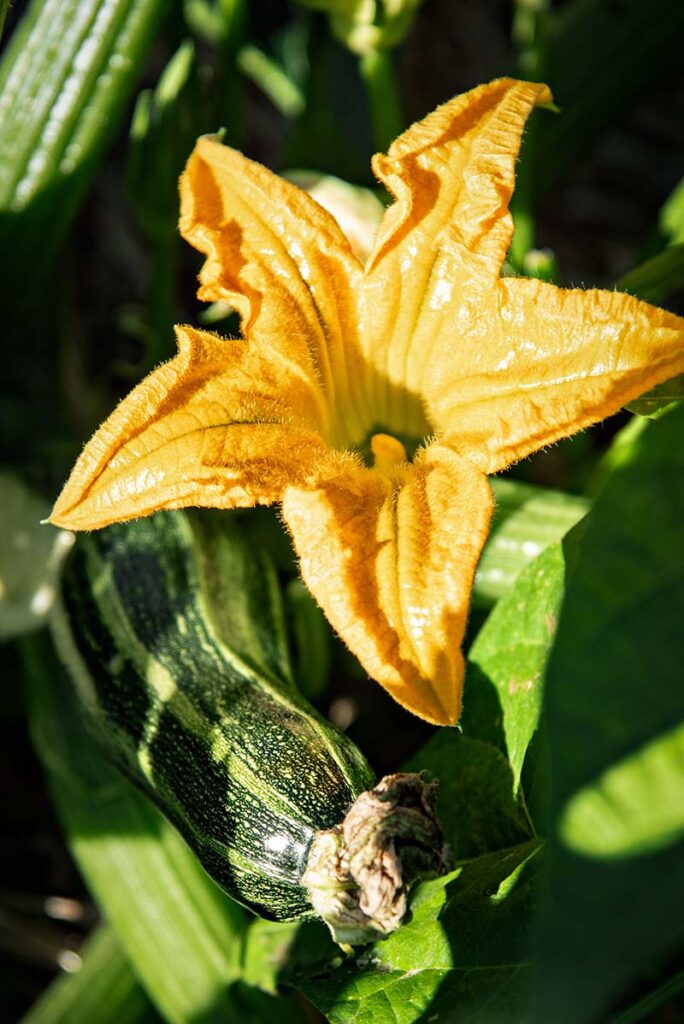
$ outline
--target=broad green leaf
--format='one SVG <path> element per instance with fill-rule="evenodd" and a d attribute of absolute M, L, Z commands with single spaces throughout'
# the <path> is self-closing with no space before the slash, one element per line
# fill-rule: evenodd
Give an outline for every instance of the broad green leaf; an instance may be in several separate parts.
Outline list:
<path fill-rule="evenodd" d="M 610 475 L 617 469 L 631 462 L 640 443 L 641 435 L 649 428 L 649 418 L 634 415 L 614 437 L 611 444 L 602 457 L 591 477 L 588 488 L 593 495 L 603 486 Z"/>
<path fill-rule="evenodd" d="M 359 950 L 335 971 L 300 983 L 303 990 L 333 1024 L 410 1024 L 419 1021 L 437 1020 L 446 1024 L 491 1024 L 523 1019 L 529 973 L 528 933 L 537 887 L 534 864 L 526 864 L 539 848 L 533 841 L 467 862 L 448 875 L 422 884 L 412 896 L 411 919 L 387 940 Z"/>
<path fill-rule="evenodd" d="M 680 724 L 611 766 L 592 785 L 579 789 L 568 801 L 559 822 L 560 835 L 564 845 L 578 853 L 597 858 L 615 858 L 632 856 L 666 847 L 684 834 L 684 724 Z"/>
<path fill-rule="evenodd" d="M 4 141 L 0 153 L 0 250 L 8 254 L 4 261 L 6 295 L 18 284 L 23 285 L 30 270 L 32 280 L 51 261 L 76 210 L 107 142 L 111 139 L 166 7 L 162 0 L 33 0 L 9 43 L 0 63 L 0 135 Z"/>
<path fill-rule="evenodd" d="M 495 497 L 495 510 L 490 534 L 479 562 L 473 592 L 474 603 L 483 606 L 490 606 L 508 592 L 521 571 L 546 548 L 558 541 L 583 517 L 590 503 L 584 498 L 503 478 L 491 480 Z"/>
<path fill-rule="evenodd" d="M 86 726 L 73 690 L 47 644 L 34 641 L 26 648 L 29 666 L 31 726 L 35 748 L 47 770 L 50 787 L 70 848 L 91 890 L 116 932 L 120 943 L 147 992 L 164 1017 L 171 1022 L 211 1021 L 221 1009 L 227 1013 L 232 1007 L 229 984 L 239 977 L 239 951 L 246 915 L 209 880 L 181 838 L 152 805 L 103 759 Z"/>
<path fill-rule="evenodd" d="M 41 523 L 49 511 L 48 505 L 26 488 L 18 478 L 6 473 L 0 473 L 0 640 L 25 633 L 43 626 L 56 594 L 58 570 L 64 555 L 73 542 L 73 534 Z"/>
<path fill-rule="evenodd" d="M 151 1024 L 159 1019 L 127 960 L 114 931 L 108 924 L 101 924 L 79 952 L 83 963 L 77 972 L 57 978 L 49 986 L 23 1018 L 21 1024 L 93 1024 Z"/>
<path fill-rule="evenodd" d="M 538 995 L 537 1020 L 569 1024 L 601 1019 L 619 994 L 653 984 L 654 972 L 672 958 L 684 939 L 684 916 L 674 908 L 673 896 L 684 888 L 683 843 L 674 841 L 681 822 L 681 691 L 684 638 L 684 407 L 678 407 L 639 430 L 626 457 L 611 470 L 588 518 L 565 540 L 566 591 L 545 683 L 543 719 L 549 760 L 548 827 L 551 837 L 550 878 L 551 902 L 539 933 L 537 981 Z M 601 806 L 602 826 L 592 831 L 590 817 Z"/>
<path fill-rule="evenodd" d="M 491 744 L 460 734 L 457 729 L 441 729 L 404 767 L 409 771 L 426 771 L 439 781 L 438 813 L 455 860 L 463 860 L 515 846 L 531 838 L 531 828 L 515 799 L 513 773 L 504 755 Z"/>
<path fill-rule="evenodd" d="M 464 693 L 463 725 L 466 732 L 497 743 L 501 731 L 501 738 L 511 766 L 515 792 L 518 789 L 527 748 L 537 728 L 541 709 L 543 674 L 554 637 L 564 587 L 565 561 L 561 544 L 556 543 L 549 547 L 522 572 L 509 592 L 498 602 L 470 648 Z"/>

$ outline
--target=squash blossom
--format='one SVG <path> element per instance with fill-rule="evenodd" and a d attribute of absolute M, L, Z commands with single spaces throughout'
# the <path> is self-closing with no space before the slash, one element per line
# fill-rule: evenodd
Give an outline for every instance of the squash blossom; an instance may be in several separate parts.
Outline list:
<path fill-rule="evenodd" d="M 503 78 L 455 98 L 406 131 L 372 166 L 394 197 L 365 266 L 356 257 L 336 221 L 306 193 L 208 136 L 199 139 L 181 179 L 181 233 L 204 257 L 199 298 L 231 303 L 241 314 L 244 338 L 231 340 L 185 326 L 177 328 L 178 354 L 140 383 L 89 441 L 55 507 L 51 522 L 70 529 L 90 529 L 164 509 L 196 506 L 231 508 L 279 503 L 298 556 L 302 577 L 331 623 L 367 671 L 404 707 L 432 723 L 454 723 L 459 715 L 463 673 L 462 642 L 474 573 L 488 529 L 493 498 L 485 475 L 499 472 L 516 461 L 615 412 L 642 392 L 684 370 L 684 320 L 619 292 L 559 288 L 535 279 L 500 277 L 513 229 L 508 209 L 523 126 L 533 107 L 551 102 L 548 87 Z"/>

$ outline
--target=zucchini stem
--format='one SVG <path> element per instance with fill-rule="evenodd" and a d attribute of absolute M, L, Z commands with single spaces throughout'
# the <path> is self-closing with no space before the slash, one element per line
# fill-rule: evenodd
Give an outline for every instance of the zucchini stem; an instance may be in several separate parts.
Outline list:
<path fill-rule="evenodd" d="M 444 873 L 449 869 L 450 855 L 435 810 L 438 784 L 415 774 L 401 773 L 384 777 L 373 790 L 361 793 L 339 826 L 315 833 L 303 879 L 314 908 L 330 929 L 335 942 L 344 947 L 364 944 L 387 936 L 402 924 L 408 909 L 407 892 L 414 880 Z"/>

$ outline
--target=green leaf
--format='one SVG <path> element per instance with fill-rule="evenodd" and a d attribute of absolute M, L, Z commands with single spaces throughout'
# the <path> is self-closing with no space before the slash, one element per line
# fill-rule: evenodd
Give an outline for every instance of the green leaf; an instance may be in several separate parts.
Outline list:
<path fill-rule="evenodd" d="M 101 924 L 80 951 L 82 965 L 76 973 L 63 976 L 53 981 L 23 1018 L 20 1024 L 94 1024 L 147 1024 L 159 1019 L 131 968 L 113 929 L 108 924 Z"/>
<path fill-rule="evenodd" d="M 255 919 L 245 933 L 242 961 L 243 978 L 246 983 L 270 992 L 276 992 L 279 986 L 297 984 L 299 979 L 317 975 L 340 965 L 344 959 L 339 947 L 333 941 L 327 927 L 322 922 L 284 923 L 271 922 L 261 919 Z"/>
<path fill-rule="evenodd" d="M 538 1020 L 569 1024 L 601 1019 L 620 993 L 653 984 L 653 972 L 672 958 L 684 939 L 684 917 L 674 908 L 673 895 L 684 888 L 683 843 L 674 841 L 681 827 L 681 667 L 684 660 L 684 407 L 679 407 L 648 423 L 636 434 L 623 459 L 613 467 L 587 519 L 565 541 L 567 573 L 566 592 L 546 679 L 543 717 L 549 761 L 548 826 L 551 835 L 550 886 L 552 900 L 540 930 L 538 951 Z M 592 829 L 592 815 L 601 809 L 601 827 Z"/>
<path fill-rule="evenodd" d="M 471 860 L 444 877 L 420 885 L 411 900 L 411 920 L 386 940 L 358 951 L 335 971 L 300 983 L 304 992 L 334 1024 L 410 1024 L 417 1021 L 437 1020 L 446 1024 L 499 1024 L 504 1020 L 522 1020 L 528 979 L 528 932 L 537 886 L 532 858 L 539 846 L 534 840 L 511 849 Z"/>
<path fill-rule="evenodd" d="M 674 246 L 680 243 L 684 243 L 684 179 L 683 177 L 670 195 L 661 210 L 659 218 L 659 226 L 669 245 Z"/>
<path fill-rule="evenodd" d="M 5 639 L 31 631 L 43 625 L 56 594 L 58 571 L 63 557 L 73 541 L 73 534 L 40 523 L 49 512 L 48 505 L 25 487 L 17 477 L 0 472 L 0 639 Z"/>
<path fill-rule="evenodd" d="M 514 789 L 518 789 L 527 748 L 537 728 L 541 709 L 542 679 L 556 629 L 557 618 L 563 594 L 565 563 L 562 546 L 557 543 L 549 547 L 522 572 L 508 594 L 499 601 L 480 631 L 469 652 L 464 697 L 463 726 L 466 732 L 502 745 L 508 756 L 513 775 Z"/>
<path fill-rule="evenodd" d="M 684 284 L 684 244 L 672 244 L 656 255 L 646 260 L 620 279 L 615 286 L 620 290 L 629 292 L 639 298 L 652 303 L 660 304 Z M 661 383 L 626 406 L 629 410 L 641 416 L 652 417 L 657 415 L 669 404 L 684 399 L 684 374 Z"/>
<path fill-rule="evenodd" d="M 52 261 L 68 226 L 77 209 L 107 142 L 111 139 L 167 5 L 161 0 L 34 0 L 9 42 L 0 64 L 0 135 L 4 141 L 0 153 L 0 249 L 12 257 L 5 260 L 4 286 L 7 295 L 14 295 L 14 289 L 25 284 L 29 269 L 32 279 Z"/>
<path fill-rule="evenodd" d="M 684 243 L 669 246 L 669 247 L 641 263 L 618 280 L 615 287 L 619 290 L 628 292 L 645 301 L 656 304 L 661 304 L 665 301 L 684 284 Z"/>
<path fill-rule="evenodd" d="M 237 53 L 237 65 L 244 76 L 256 85 L 269 99 L 280 113 L 287 118 L 295 118 L 302 113 L 305 106 L 305 98 L 300 88 L 275 59 L 263 50 L 250 43 L 242 46 Z"/>
<path fill-rule="evenodd" d="M 405 769 L 412 772 L 425 771 L 439 780 L 438 814 L 455 860 L 463 860 L 515 846 L 531 838 L 530 826 L 515 799 L 513 789 L 514 781 L 511 769 L 504 755 L 491 744 L 462 735 L 455 729 L 442 729 L 406 764 Z"/>
<path fill-rule="evenodd" d="M 144 230 L 154 240 L 170 246 L 177 240 L 179 211 L 178 178 L 200 131 L 198 124 L 199 118 L 192 115 L 198 104 L 195 76 L 195 50 L 191 40 L 185 40 L 171 58 L 162 72 L 154 90 L 145 90 L 139 94 L 132 119 L 126 169 L 127 189 Z"/>
<path fill-rule="evenodd" d="M 558 541 L 583 517 L 590 505 L 585 498 L 502 478 L 495 478 L 491 481 L 495 497 L 495 510 L 490 534 L 479 562 L 472 596 L 476 605 L 489 607 L 507 593 L 522 570 L 546 548 Z"/>
<path fill-rule="evenodd" d="M 669 405 L 684 399 L 684 375 L 680 375 L 658 385 L 642 396 L 629 404 L 627 408 L 638 415 L 652 418 L 658 415 Z"/>
<path fill-rule="evenodd" d="M 33 640 L 26 648 L 29 671 L 31 726 L 35 749 L 45 765 L 52 794 L 73 855 L 92 892 L 108 918 L 145 989 L 163 1016 L 171 1022 L 212 1021 L 220 1010 L 227 1013 L 232 1007 L 229 984 L 239 977 L 240 941 L 246 918 L 244 912 L 211 882 L 180 837 L 155 808 L 103 759 L 84 722 L 82 712 L 71 687 L 47 643 Z"/>
<path fill-rule="evenodd" d="M 653 851 L 670 845 L 684 834 L 684 723 L 646 744 L 636 752 L 612 765 L 590 785 L 580 789 L 569 799 L 559 820 L 559 830 L 563 845 L 578 853 L 597 858 L 627 857 Z"/>

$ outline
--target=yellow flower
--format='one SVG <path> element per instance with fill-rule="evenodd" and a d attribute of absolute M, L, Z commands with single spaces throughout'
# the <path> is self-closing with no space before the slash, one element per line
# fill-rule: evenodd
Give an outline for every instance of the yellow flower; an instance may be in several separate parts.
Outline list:
<path fill-rule="evenodd" d="M 523 125 L 533 106 L 550 102 L 550 92 L 541 85 L 502 79 L 455 98 L 412 127 L 372 162 L 375 173 L 397 199 L 384 216 L 374 250 L 362 267 L 334 219 L 304 192 L 211 138 L 200 138 L 181 179 L 181 232 L 205 256 L 199 298 L 232 303 L 242 317 L 244 339 L 225 339 L 188 327 L 178 327 L 178 355 L 152 373 L 125 399 L 87 445 L 57 503 L 51 521 L 72 529 L 89 529 L 163 509 L 194 505 L 232 508 L 279 502 L 298 555 L 303 578 L 332 624 L 366 669 L 404 707 L 433 723 L 453 723 L 459 715 L 463 671 L 462 642 L 474 572 L 487 532 L 493 498 L 485 476 L 606 416 L 658 383 L 684 370 L 684 320 L 620 293 L 561 289 L 535 280 L 499 276 L 513 230 L 508 208 Z M 410 461 L 405 445 L 422 441 Z"/>

